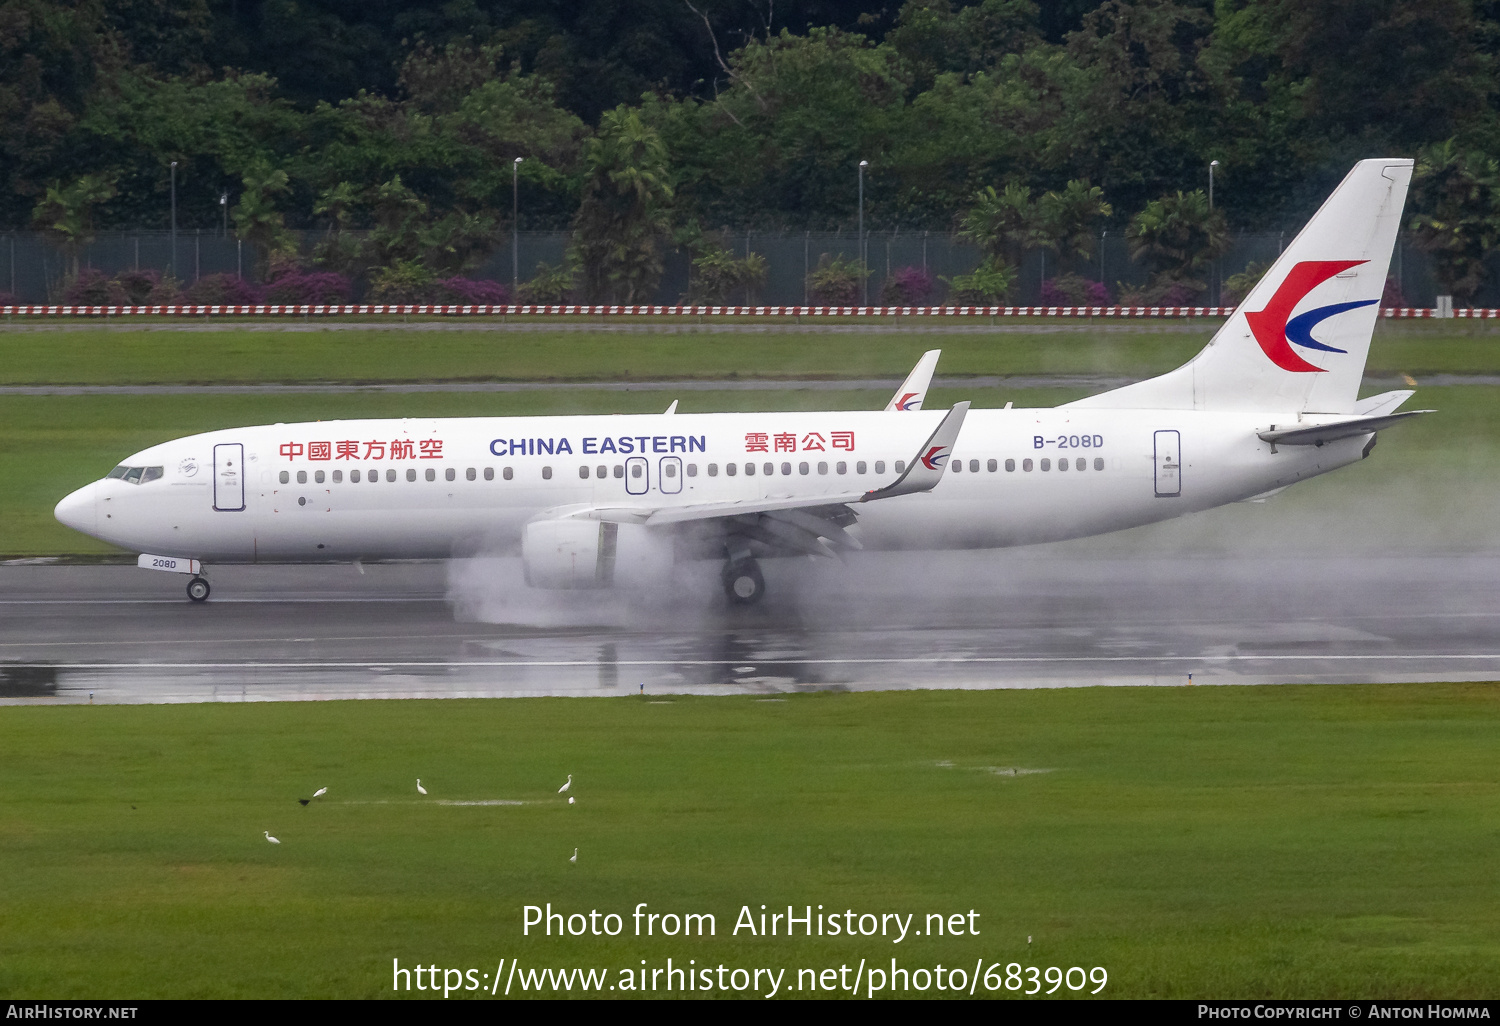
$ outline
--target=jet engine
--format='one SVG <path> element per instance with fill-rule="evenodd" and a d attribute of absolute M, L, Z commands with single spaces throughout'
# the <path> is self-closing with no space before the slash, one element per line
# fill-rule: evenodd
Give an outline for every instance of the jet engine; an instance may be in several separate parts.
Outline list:
<path fill-rule="evenodd" d="M 670 568 L 673 559 L 670 539 L 656 537 L 646 527 L 583 519 L 536 520 L 525 525 L 522 536 L 522 554 L 525 579 L 530 587 L 550 589 L 601 589 L 613 587 L 615 583 L 640 583 L 660 576 Z"/>

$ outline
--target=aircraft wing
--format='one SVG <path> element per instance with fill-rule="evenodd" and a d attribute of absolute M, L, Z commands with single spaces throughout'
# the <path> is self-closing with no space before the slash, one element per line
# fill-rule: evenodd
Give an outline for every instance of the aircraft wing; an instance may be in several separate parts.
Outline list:
<path fill-rule="evenodd" d="M 922 356 L 885 408 L 886 411 L 920 411 L 942 350 L 929 350 Z"/>
<path fill-rule="evenodd" d="M 670 506 L 625 505 L 609 506 L 583 506 L 548 510 L 537 519 L 566 517 L 655 526 L 721 518 L 860 503 L 931 490 L 940 480 L 970 405 L 967 401 L 955 405 L 930 435 L 900 475 L 890 484 L 873 490 L 799 495 L 794 492 L 742 500 L 726 500 Z"/>
<path fill-rule="evenodd" d="M 1284 428 L 1279 429 L 1273 424 L 1268 429 L 1256 432 L 1259 438 L 1274 445 L 1321 445 L 1329 442 L 1376 432 L 1406 419 L 1437 411 L 1421 410 L 1377 416 L 1361 417 L 1322 425 Z"/>

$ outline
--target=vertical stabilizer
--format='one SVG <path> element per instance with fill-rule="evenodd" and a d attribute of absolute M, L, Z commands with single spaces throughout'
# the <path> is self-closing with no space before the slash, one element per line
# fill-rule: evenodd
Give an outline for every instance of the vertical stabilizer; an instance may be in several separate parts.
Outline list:
<path fill-rule="evenodd" d="M 885 408 L 886 411 L 900 411 L 907 412 L 920 410 L 942 351 L 936 349 L 925 352 Z"/>
<path fill-rule="evenodd" d="M 1412 173 L 1412 160 L 1391 158 L 1360 161 L 1351 171 L 1209 343 L 1192 361 L 1165 375 L 1069 404 L 1076 407 L 1286 411 L 1333 413 L 1353 412 Z"/>

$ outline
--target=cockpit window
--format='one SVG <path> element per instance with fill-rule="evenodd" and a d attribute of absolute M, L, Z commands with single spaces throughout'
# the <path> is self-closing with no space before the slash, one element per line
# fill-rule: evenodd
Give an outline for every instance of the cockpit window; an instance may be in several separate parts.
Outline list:
<path fill-rule="evenodd" d="M 115 468 L 108 474 L 106 479 L 121 479 L 127 483 L 139 484 L 160 479 L 165 475 L 163 466 L 147 467 L 129 467 L 121 465 Z"/>

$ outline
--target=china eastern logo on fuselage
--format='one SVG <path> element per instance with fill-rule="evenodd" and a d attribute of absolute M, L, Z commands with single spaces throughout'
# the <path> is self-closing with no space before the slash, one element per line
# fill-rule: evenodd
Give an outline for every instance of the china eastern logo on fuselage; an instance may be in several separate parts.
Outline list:
<path fill-rule="evenodd" d="M 1332 277 L 1368 261 L 1303 261 L 1294 265 L 1262 311 L 1246 312 L 1246 319 L 1256 340 L 1269 359 L 1281 369 L 1293 372 L 1324 372 L 1321 368 L 1307 361 L 1292 348 L 1293 344 L 1306 349 L 1342 354 L 1347 351 L 1316 341 L 1310 333 L 1321 321 L 1347 311 L 1376 304 L 1378 299 L 1334 304 L 1309 310 L 1293 318 L 1292 310 L 1315 288 Z"/>

